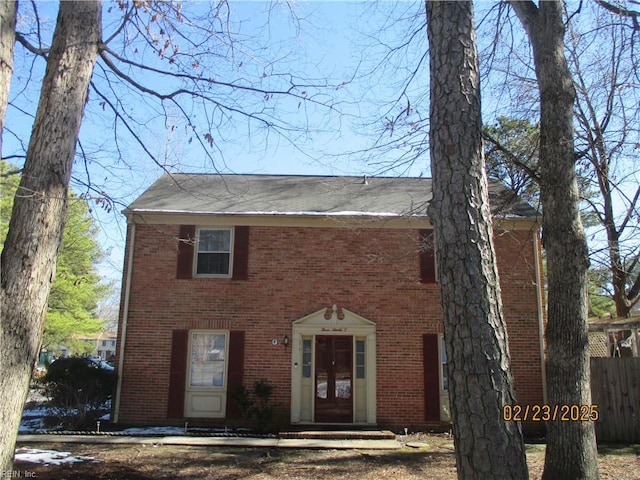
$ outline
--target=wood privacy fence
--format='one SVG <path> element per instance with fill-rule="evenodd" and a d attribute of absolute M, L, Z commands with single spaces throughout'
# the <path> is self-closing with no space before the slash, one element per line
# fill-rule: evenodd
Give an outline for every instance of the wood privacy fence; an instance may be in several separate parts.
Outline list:
<path fill-rule="evenodd" d="M 599 442 L 609 442 L 640 443 L 640 357 L 591 358 L 591 380 L 592 404 L 598 405 L 599 418 L 595 424 L 597 438 Z"/>

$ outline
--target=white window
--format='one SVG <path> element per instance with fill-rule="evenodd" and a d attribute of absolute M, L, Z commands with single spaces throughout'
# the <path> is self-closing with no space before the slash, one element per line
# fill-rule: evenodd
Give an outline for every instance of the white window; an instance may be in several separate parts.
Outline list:
<path fill-rule="evenodd" d="M 226 384 L 227 333 L 201 332 L 193 331 L 191 335 L 189 382 L 189 387 L 215 387 L 224 388 Z"/>
<path fill-rule="evenodd" d="M 202 228 L 198 230 L 198 236 L 196 262 L 196 275 L 231 276 L 232 229 L 229 228 L 219 229 Z"/>
<path fill-rule="evenodd" d="M 444 337 L 440 335 L 440 361 L 441 383 L 441 391 L 448 391 L 448 377 L 447 362 L 446 347 Z"/>
<path fill-rule="evenodd" d="M 451 421 L 450 406 L 449 384 L 448 380 L 447 359 L 445 341 L 443 335 L 439 335 L 439 347 L 440 369 L 440 420 L 447 422 Z"/>

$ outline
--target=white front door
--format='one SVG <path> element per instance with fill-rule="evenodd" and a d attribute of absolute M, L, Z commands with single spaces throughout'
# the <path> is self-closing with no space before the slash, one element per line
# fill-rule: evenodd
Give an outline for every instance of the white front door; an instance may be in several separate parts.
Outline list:
<path fill-rule="evenodd" d="M 224 418 L 226 410 L 227 384 L 227 372 L 228 332 L 222 331 L 198 330 L 190 330 L 189 335 L 189 347 L 187 381 L 185 396 L 185 417 L 198 418 Z"/>

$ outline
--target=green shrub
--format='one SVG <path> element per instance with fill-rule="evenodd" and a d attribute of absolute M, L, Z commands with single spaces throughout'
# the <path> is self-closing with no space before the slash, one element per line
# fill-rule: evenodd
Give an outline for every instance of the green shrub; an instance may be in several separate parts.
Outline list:
<path fill-rule="evenodd" d="M 255 421 L 255 426 L 257 431 L 262 433 L 267 431 L 270 424 L 273 419 L 274 409 L 275 405 L 271 401 L 271 397 L 274 387 L 265 380 L 261 380 L 254 383 L 254 387 L 253 394 L 257 397 L 257 401 L 253 406 L 253 410 L 252 415 Z"/>
<path fill-rule="evenodd" d="M 232 393 L 233 399 L 237 402 L 241 409 L 243 418 L 250 420 L 255 431 L 259 433 L 264 433 L 268 431 L 273 419 L 276 405 L 271 402 L 271 396 L 275 387 L 265 380 L 255 381 L 252 392 L 244 386 L 239 387 Z"/>
<path fill-rule="evenodd" d="M 52 363 L 42 381 L 46 395 L 50 397 L 49 404 L 50 408 L 54 414 L 54 420 L 65 428 L 70 429 L 94 428 L 96 420 L 104 413 L 105 405 L 110 400 L 115 383 L 116 377 L 112 370 L 104 369 L 87 358 L 61 358 Z"/>
<path fill-rule="evenodd" d="M 248 419 L 250 414 L 250 410 L 254 402 L 251 400 L 249 391 L 243 384 L 231 392 L 231 396 L 238 405 L 241 411 L 242 418 Z"/>

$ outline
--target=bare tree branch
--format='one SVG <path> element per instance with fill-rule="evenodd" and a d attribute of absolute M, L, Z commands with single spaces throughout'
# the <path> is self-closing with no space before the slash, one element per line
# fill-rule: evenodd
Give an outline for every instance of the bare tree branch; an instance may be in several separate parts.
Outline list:
<path fill-rule="evenodd" d="M 484 139 L 490 142 L 495 148 L 508 157 L 511 163 L 519 168 L 525 172 L 531 179 L 537 183 L 541 182 L 540 181 L 539 174 L 537 170 L 533 169 L 523 162 L 510 150 L 503 145 L 502 145 L 500 141 L 485 130 L 483 134 Z"/>
<path fill-rule="evenodd" d="M 49 49 L 38 48 L 33 45 L 19 32 L 15 32 L 15 37 L 18 42 L 33 54 L 46 58 L 49 52 Z"/>
<path fill-rule="evenodd" d="M 597 4 L 598 4 L 607 10 L 618 15 L 632 19 L 635 29 L 640 29 L 640 24 L 638 24 L 638 18 L 640 18 L 640 10 L 637 11 L 625 8 L 618 5 L 615 5 L 605 0 L 595 0 Z"/>

